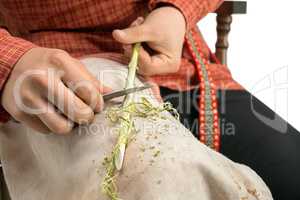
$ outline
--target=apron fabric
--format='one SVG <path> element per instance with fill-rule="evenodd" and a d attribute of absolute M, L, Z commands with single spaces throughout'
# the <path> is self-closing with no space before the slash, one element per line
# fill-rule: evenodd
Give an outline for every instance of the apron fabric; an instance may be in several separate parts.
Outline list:
<path fill-rule="evenodd" d="M 135 121 L 136 130 L 139 130 L 127 148 L 123 170 L 118 174 L 116 183 L 119 190 L 120 198 L 126 200 L 151 200 L 155 199 L 172 200 L 190 199 L 195 200 L 214 200 L 218 199 L 231 200 L 236 199 L 259 200 L 271 200 L 272 196 L 267 186 L 257 174 L 247 166 L 233 162 L 224 156 L 201 143 L 185 128 L 167 112 L 163 112 L 160 120 L 153 120 L 138 118 Z M 2 160 L 4 173 L 12 200 L 50 200 L 54 199 L 85 200 L 107 200 L 101 191 L 101 182 L 105 174 L 103 163 L 104 158 L 110 154 L 117 139 L 117 134 L 113 131 L 115 127 L 106 120 L 105 111 L 96 115 L 94 122 L 88 126 L 82 126 L 75 128 L 71 134 L 62 136 L 52 134 L 48 135 L 40 134 L 20 124 L 11 121 L 0 126 L 0 156 Z M 82 62 L 94 76 L 106 82 L 115 90 L 119 90 L 124 87 L 127 71 L 126 66 L 109 60 L 94 58 L 86 58 Z M 150 89 L 136 94 L 134 98 L 137 102 L 144 96 L 154 105 L 159 105 Z M 106 105 L 105 110 L 120 103 L 120 98 Z M 141 86 L 141 81 L 137 80 L 135 86 Z"/>

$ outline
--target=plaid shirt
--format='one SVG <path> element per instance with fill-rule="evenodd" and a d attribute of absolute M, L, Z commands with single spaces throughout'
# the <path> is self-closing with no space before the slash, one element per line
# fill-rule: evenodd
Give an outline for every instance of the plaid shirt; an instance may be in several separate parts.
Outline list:
<path fill-rule="evenodd" d="M 113 40 L 111 32 L 115 29 L 127 28 L 137 17 L 142 16 L 154 9 L 161 3 L 167 3 L 176 7 L 182 12 L 186 19 L 188 30 L 198 31 L 196 24 L 199 20 L 209 13 L 217 8 L 223 0 L 1 0 L 0 5 L 0 25 L 6 29 L 0 27 L 0 91 L 8 77 L 11 70 L 20 57 L 27 51 L 33 47 L 38 46 L 61 49 L 65 50 L 75 57 L 79 57 L 94 54 L 99 54 L 104 57 L 119 61 L 124 61 L 122 45 Z M 179 90 L 187 90 L 198 84 L 195 67 L 192 59 L 188 53 L 187 48 L 184 48 L 181 67 L 178 73 L 161 76 L 152 77 L 152 80 L 159 85 Z M 210 52 L 200 33 L 198 34 L 203 55 L 208 61 L 210 57 Z M 229 71 L 223 68 L 225 76 L 228 76 Z M 224 76 L 221 69 L 218 76 Z M 18 33 L 18 37 L 12 35 L 12 33 Z"/>

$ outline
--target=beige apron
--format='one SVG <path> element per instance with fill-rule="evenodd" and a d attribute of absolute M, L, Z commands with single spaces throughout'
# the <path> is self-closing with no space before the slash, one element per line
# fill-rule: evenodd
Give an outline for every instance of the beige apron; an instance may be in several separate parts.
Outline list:
<path fill-rule="evenodd" d="M 258 175 L 248 167 L 235 163 L 218 153 L 213 151 L 196 140 L 191 133 L 187 130 L 167 112 L 161 114 L 167 119 L 154 120 L 136 119 L 136 128 L 138 132 L 133 141 L 129 144 L 126 154 L 123 170 L 118 174 L 117 181 L 120 197 L 124 200 L 250 200 L 254 199 L 265 200 L 273 199 L 269 189 Z M 101 184 L 104 174 L 104 168 L 102 162 L 105 156 L 109 155 L 116 141 L 116 134 L 113 127 L 105 117 L 104 111 L 96 116 L 94 123 L 88 126 L 76 128 L 71 134 L 66 136 L 48 135 L 40 134 L 20 124 L 10 122 L 1 126 L 0 143 L 1 157 L 5 176 L 12 200 L 104 200 L 108 199 L 101 193 Z M 126 73 L 126 68 L 120 64 L 112 61 L 96 58 L 87 58 L 82 61 L 91 72 L 105 83 L 115 89 L 122 89 L 125 83 Z M 135 98 L 147 97 L 153 104 L 158 105 L 150 90 L 136 94 Z M 106 106 L 108 107 L 118 103 L 117 100 Z M 141 85 L 141 81 L 137 81 L 135 85 Z"/>

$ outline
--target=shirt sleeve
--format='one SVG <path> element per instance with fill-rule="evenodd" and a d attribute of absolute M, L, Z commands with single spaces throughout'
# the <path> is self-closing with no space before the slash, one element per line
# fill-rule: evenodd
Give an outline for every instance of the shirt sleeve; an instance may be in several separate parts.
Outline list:
<path fill-rule="evenodd" d="M 1 93 L 5 83 L 8 78 L 11 71 L 13 67 L 24 53 L 25 53 L 32 48 L 36 46 L 35 45 L 23 39 L 11 36 L 5 29 L 0 28 L 0 95 Z M 2 107 L 1 105 L 0 108 L 0 122 L 4 122 L 8 120 L 8 115 Z"/>
<path fill-rule="evenodd" d="M 209 13 L 217 9 L 221 4 L 224 0 L 150 0 L 149 2 L 149 6 L 150 10 L 152 10 L 156 8 L 159 4 L 164 3 L 170 4 L 174 6 L 180 10 L 182 12 L 186 19 L 188 29 L 189 28 L 194 27 L 199 21 L 201 19 Z"/>

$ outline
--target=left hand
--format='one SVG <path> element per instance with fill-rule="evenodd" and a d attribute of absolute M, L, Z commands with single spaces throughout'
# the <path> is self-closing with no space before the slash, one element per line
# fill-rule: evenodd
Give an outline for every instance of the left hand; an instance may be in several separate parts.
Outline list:
<path fill-rule="evenodd" d="M 140 51 L 139 60 L 139 74 L 147 76 L 166 74 L 178 72 L 180 66 L 185 33 L 186 31 L 186 23 L 183 14 L 177 9 L 173 7 L 161 7 L 150 13 L 145 20 L 140 16 L 129 28 L 121 30 L 113 30 L 113 36 L 116 40 L 124 45 L 125 55 L 130 56 L 132 49 L 132 44 L 139 42 L 145 42 L 151 49 L 150 51 L 145 49 L 145 45 Z"/>

